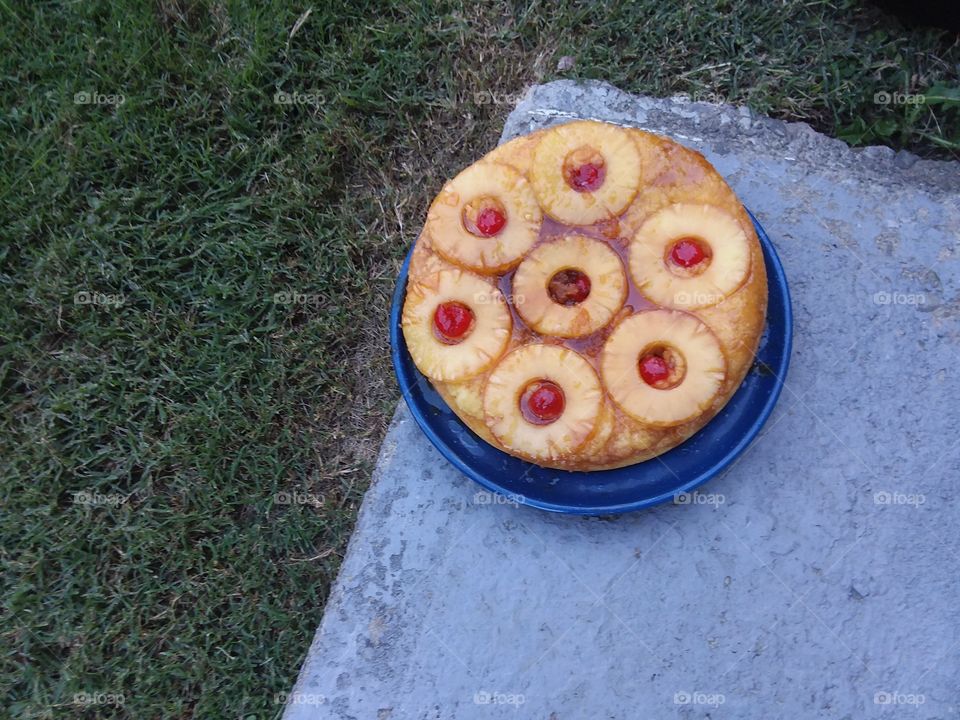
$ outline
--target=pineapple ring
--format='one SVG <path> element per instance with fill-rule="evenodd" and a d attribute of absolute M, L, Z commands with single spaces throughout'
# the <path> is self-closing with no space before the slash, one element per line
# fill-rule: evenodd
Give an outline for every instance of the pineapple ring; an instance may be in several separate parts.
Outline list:
<path fill-rule="evenodd" d="M 584 336 L 596 331 L 607 324 L 621 308 L 627 297 L 627 284 L 625 272 L 619 256 L 604 242 L 580 236 L 568 236 L 555 241 L 544 243 L 535 248 L 519 266 L 513 278 L 512 291 L 516 309 L 524 320 L 538 333 L 568 338 Z M 584 301 L 569 306 L 557 303 L 551 297 L 547 287 L 555 274 L 566 269 L 576 269 L 590 278 L 590 292 Z"/>
<path fill-rule="evenodd" d="M 488 281 L 459 269 L 440 270 L 440 271 L 409 286 L 402 316 L 402 328 L 408 349 L 418 369 L 431 379 L 448 382 L 465 380 L 485 371 L 503 354 L 511 337 L 512 329 L 512 318 L 502 294 Z M 450 301 L 462 303 L 471 310 L 474 316 L 474 326 L 463 340 L 455 344 L 443 343 L 434 332 L 434 315 L 439 305 Z"/>
<path fill-rule="evenodd" d="M 703 413 L 722 389 L 726 374 L 726 360 L 718 340 L 709 327 L 692 315 L 683 312 L 667 310 L 650 310 L 629 316 L 618 325 L 606 342 L 601 355 L 601 375 L 611 396 L 624 412 L 640 422 L 662 427 L 679 425 Z M 638 365 L 640 356 L 655 345 L 667 345 L 679 353 L 687 365 L 681 381 L 668 389 L 658 389 L 649 385 L 641 378 Z"/>
<path fill-rule="evenodd" d="M 630 272 L 639 290 L 652 301 L 669 308 L 690 309 L 706 307 L 720 303 L 744 284 L 750 269 L 751 247 L 747 234 L 734 217 L 714 205 L 682 204 L 678 203 L 657 211 L 643 222 L 630 245 L 629 256 Z M 696 274 L 672 270 L 667 256 L 673 243 L 683 237 L 692 237 L 701 240 L 708 245 L 711 256 L 705 269 Z"/>
<path fill-rule="evenodd" d="M 561 125 L 546 131 L 534 150 L 531 172 L 531 184 L 536 195 L 547 214 L 561 222 L 572 225 L 588 225 L 617 216 L 629 205 L 639 190 L 643 172 L 643 165 L 640 150 L 629 132 L 616 126 L 585 121 Z M 569 158 L 578 153 L 585 158 L 591 155 L 602 158 L 604 176 L 600 185 L 594 191 L 577 191 L 568 183 L 566 171 Z"/>
<path fill-rule="evenodd" d="M 531 344 L 519 348 L 506 355 L 490 374 L 484 392 L 484 414 L 487 427 L 502 445 L 517 454 L 533 460 L 560 460 L 576 451 L 594 435 L 602 408 L 604 395 L 598 376 L 589 362 L 574 351 L 557 345 Z M 559 418 L 549 424 L 537 425 L 526 420 L 520 408 L 520 397 L 527 385 L 534 380 L 549 380 L 562 388 L 565 398 L 564 410 Z"/>
<path fill-rule="evenodd" d="M 481 162 L 468 167 L 442 189 L 429 210 L 425 230 L 434 249 L 448 261 L 483 274 L 501 273 L 515 266 L 537 241 L 542 221 L 542 213 L 529 183 L 524 176 L 508 165 L 492 162 Z M 468 205 L 488 197 L 502 208 L 506 217 L 506 225 L 491 237 L 480 237 L 468 231 L 464 224 L 464 212 Z"/>

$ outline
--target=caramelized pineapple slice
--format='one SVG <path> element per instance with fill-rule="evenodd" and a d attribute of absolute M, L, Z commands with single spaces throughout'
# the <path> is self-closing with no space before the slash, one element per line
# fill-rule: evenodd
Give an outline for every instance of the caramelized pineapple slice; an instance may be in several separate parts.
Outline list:
<path fill-rule="evenodd" d="M 568 458 L 593 436 L 603 403 L 603 392 L 596 373 L 588 361 L 574 351 L 556 345 L 530 344 L 508 353 L 490 373 L 484 393 L 484 412 L 486 425 L 502 445 L 515 454 L 535 462 L 546 461 L 558 462 Z"/>
<path fill-rule="evenodd" d="M 538 240 L 542 218 L 541 210 L 526 178 L 509 165 L 486 161 L 470 166 L 444 187 L 434 201 L 428 213 L 425 232 L 433 248 L 448 261 L 482 274 L 497 274 L 513 268 Z"/>
<path fill-rule="evenodd" d="M 605 242 L 580 236 L 568 236 L 557 240 L 544 243 L 536 247 L 520 265 L 514 275 L 512 289 L 515 306 L 525 322 L 540 334 L 569 338 L 587 335 L 605 326 L 621 308 L 627 296 L 626 276 L 619 257 Z"/>
<path fill-rule="evenodd" d="M 611 125 L 589 121 L 578 121 L 553 128 L 545 133 L 534 150 L 530 184 L 546 213 L 560 222 L 572 225 L 588 225 L 617 216 L 629 205 L 638 191 L 642 180 L 641 153 L 629 130 Z"/>
<path fill-rule="evenodd" d="M 644 221 L 631 242 L 629 253 L 630 272 L 639 290 L 658 305 L 680 309 L 694 309 L 718 304 L 742 286 L 749 274 L 751 257 L 750 240 L 740 223 L 728 213 L 715 206 L 706 204 L 674 204 L 656 212 Z"/>
<path fill-rule="evenodd" d="M 402 316 L 402 328 L 409 352 L 419 370 L 434 381 L 457 382 L 473 377 L 489 369 L 505 351 L 512 333 L 512 318 L 502 295 L 496 287 L 484 279 L 459 269 L 448 269 L 437 272 L 409 286 Z"/>
<path fill-rule="evenodd" d="M 698 416 L 708 408 L 722 388 L 726 372 L 726 361 L 719 342 L 713 332 L 695 316 L 674 310 L 651 310 L 629 316 L 620 323 L 609 337 L 602 351 L 600 363 L 602 379 L 611 397 L 624 412 L 640 422 L 663 427 L 679 425 Z"/>

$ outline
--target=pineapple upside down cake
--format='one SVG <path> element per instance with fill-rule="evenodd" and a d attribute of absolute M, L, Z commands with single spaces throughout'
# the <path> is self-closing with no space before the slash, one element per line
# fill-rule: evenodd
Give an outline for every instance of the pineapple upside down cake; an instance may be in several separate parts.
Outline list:
<path fill-rule="evenodd" d="M 762 250 L 749 216 L 725 181 L 699 153 L 648 132 L 591 121 L 578 121 L 536 132 L 502 145 L 449 181 L 433 202 L 412 255 L 401 325 L 411 358 L 451 408 L 474 432 L 498 449 L 541 466 L 584 471 L 621 467 L 653 458 L 683 442 L 713 418 L 733 395 L 751 366 L 765 320 L 767 289 Z"/>

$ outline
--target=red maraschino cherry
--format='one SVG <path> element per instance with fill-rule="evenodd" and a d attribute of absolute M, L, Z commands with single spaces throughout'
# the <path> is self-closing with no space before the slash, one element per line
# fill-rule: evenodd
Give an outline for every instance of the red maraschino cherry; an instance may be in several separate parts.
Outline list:
<path fill-rule="evenodd" d="M 674 244 L 670 253 L 672 261 L 679 266 L 685 268 L 690 268 L 698 264 L 704 260 L 706 255 L 700 243 L 695 238 L 683 238 Z"/>
<path fill-rule="evenodd" d="M 579 192 L 591 192 L 596 190 L 602 183 L 604 174 L 603 167 L 590 163 L 586 163 L 573 169 L 568 179 L 570 184 L 573 189 Z"/>
<path fill-rule="evenodd" d="M 502 230 L 506 223 L 506 218 L 502 212 L 495 208 L 487 207 L 480 210 L 477 216 L 475 224 L 479 233 L 485 237 L 491 237 L 497 234 Z"/>
<path fill-rule="evenodd" d="M 473 312 L 464 304 L 454 301 L 441 303 L 437 308 L 433 318 L 435 329 L 442 339 L 448 342 L 457 342 L 463 339 L 472 325 L 474 318 Z"/>
<path fill-rule="evenodd" d="M 563 391 L 557 384 L 547 380 L 532 382 L 524 392 L 521 398 L 521 403 L 525 415 L 534 422 L 540 424 L 550 424 L 559 418 L 565 409 L 565 397 Z"/>
<path fill-rule="evenodd" d="M 668 379 L 670 375 L 670 369 L 667 363 L 662 356 L 654 354 L 645 355 L 640 361 L 639 366 L 639 371 L 642 378 L 647 384 L 652 386 Z"/>

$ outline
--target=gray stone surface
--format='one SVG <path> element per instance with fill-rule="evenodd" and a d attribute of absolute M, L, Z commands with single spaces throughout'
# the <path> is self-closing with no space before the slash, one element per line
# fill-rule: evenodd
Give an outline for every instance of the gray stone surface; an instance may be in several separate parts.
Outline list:
<path fill-rule="evenodd" d="M 958 252 L 960 167 L 955 163 L 932 163 L 877 147 L 859 151 L 800 126 L 753 116 L 747 110 L 628 96 L 606 85 L 560 82 L 534 88 L 508 119 L 503 139 L 573 117 L 598 117 L 661 132 L 705 153 L 759 218 L 778 248 L 791 284 L 796 322 L 795 350 L 786 389 L 762 436 L 726 474 L 702 488 L 697 503 L 602 519 L 571 518 L 498 503 L 441 459 L 401 405 L 391 427 L 346 560 L 285 715 L 289 718 L 551 718 L 954 718 L 960 714 L 960 627 L 957 486 L 960 453 L 958 430 Z"/>

